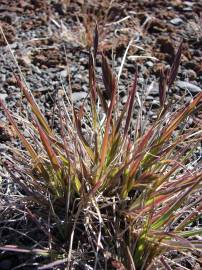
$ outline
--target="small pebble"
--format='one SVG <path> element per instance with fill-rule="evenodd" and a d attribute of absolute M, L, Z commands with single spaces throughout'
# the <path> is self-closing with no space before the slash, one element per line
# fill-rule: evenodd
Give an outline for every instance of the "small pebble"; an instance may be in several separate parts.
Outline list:
<path fill-rule="evenodd" d="M 146 100 L 149 101 L 153 101 L 154 97 L 151 96 L 151 95 L 147 95 L 149 96 L 146 96 Z"/>
<path fill-rule="evenodd" d="M 152 102 L 153 109 L 154 108 L 158 108 L 159 106 L 159 100 L 154 99 Z"/>
<path fill-rule="evenodd" d="M 1 93 L 3 94 L 0 94 L 0 100 L 1 98 L 4 102 L 5 100 L 8 96 L 6 93 Z"/>
<path fill-rule="evenodd" d="M 151 67 L 153 67 L 154 63 L 152 61 L 148 61 L 144 64 L 146 64 L 146 66 Z"/>
<path fill-rule="evenodd" d="M 182 11 L 188 12 L 192 12 L 194 10 L 190 7 L 186 7 L 182 9 L 184 10 Z"/>
<path fill-rule="evenodd" d="M 183 20 L 180 18 L 175 18 L 171 20 L 170 19 L 170 23 L 177 26 L 183 23 Z"/>
<path fill-rule="evenodd" d="M 151 95 L 152 97 L 154 95 L 155 96 L 159 94 L 159 84 L 158 83 L 153 81 L 148 87 L 147 89 L 147 93 Z"/>
<path fill-rule="evenodd" d="M 195 80 L 197 77 L 197 75 L 195 71 L 191 69 L 189 69 L 185 71 L 186 76 L 190 79 L 193 80 Z"/>
<path fill-rule="evenodd" d="M 85 92 L 74 92 L 76 93 L 72 93 L 72 100 L 73 102 L 77 102 L 81 100 L 82 99 L 84 99 L 87 95 L 87 93 Z"/>
<path fill-rule="evenodd" d="M 61 77 L 66 78 L 68 74 L 68 73 L 66 69 L 64 71 L 63 69 L 60 73 Z"/>
<path fill-rule="evenodd" d="M 121 101 L 123 105 L 124 104 L 127 102 L 128 97 L 126 96 L 124 96 Z"/>
<path fill-rule="evenodd" d="M 191 7 L 195 4 L 192 2 L 188 1 L 184 1 L 183 4 L 187 6 Z"/>

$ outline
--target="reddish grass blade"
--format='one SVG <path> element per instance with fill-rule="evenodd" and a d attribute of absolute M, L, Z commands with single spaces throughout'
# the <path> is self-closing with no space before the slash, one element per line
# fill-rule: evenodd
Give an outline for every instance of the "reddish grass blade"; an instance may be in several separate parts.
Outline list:
<path fill-rule="evenodd" d="M 94 34 L 94 43 L 93 41 L 94 49 L 94 60 L 96 58 L 98 47 L 98 41 L 99 43 L 98 39 L 99 41 L 98 27 L 97 22 L 96 22 Z"/>
<path fill-rule="evenodd" d="M 157 206 L 165 201 L 168 197 L 168 195 L 161 195 L 159 196 L 153 197 L 147 201 L 146 200 L 145 205 L 146 206 L 142 207 L 142 201 L 141 197 L 140 197 L 133 202 L 132 203 L 130 207 L 128 212 L 125 213 L 132 214 L 134 210 L 135 212 L 141 215 L 153 209 L 154 205 Z"/>
<path fill-rule="evenodd" d="M 97 133 L 95 133 L 94 136 L 94 146 L 95 144 L 94 149 L 95 157 L 95 161 L 96 165 L 99 159 L 100 159 L 99 156 L 99 149 L 98 151 L 99 147 L 99 138 Z"/>
<path fill-rule="evenodd" d="M 185 226 L 186 226 L 192 222 L 197 218 L 199 213 L 202 213 L 202 204 L 200 205 L 193 211 L 178 225 L 177 226 L 175 229 L 175 231 L 178 231 L 183 230 Z"/>
<path fill-rule="evenodd" d="M 124 107 L 118 119 L 115 124 L 114 135 L 115 137 L 116 135 L 119 131 L 120 128 L 125 114 L 128 110 L 128 108 L 131 96 L 129 94 L 126 102 L 124 105 Z"/>
<path fill-rule="evenodd" d="M 110 99 L 111 101 L 113 86 L 114 88 L 114 81 L 115 79 L 111 69 L 108 63 L 107 59 L 104 55 L 103 53 L 102 56 L 102 73 L 104 85 L 106 90 L 106 94 L 109 100 Z"/>
<path fill-rule="evenodd" d="M 108 172 L 106 173 L 102 176 L 97 179 L 95 180 L 97 181 L 93 181 L 96 183 L 93 183 L 94 185 L 92 189 L 88 194 L 88 197 L 95 194 L 98 190 L 100 187 L 101 189 L 101 187 L 105 181 L 106 178 L 108 174 Z M 98 171 L 99 173 L 99 170 Z"/>
<path fill-rule="evenodd" d="M 141 136 L 142 124 L 142 117 L 141 113 L 142 115 L 141 111 L 139 111 L 137 116 L 135 129 L 134 138 L 137 139 Z"/>
<path fill-rule="evenodd" d="M 99 88 L 98 86 L 97 88 L 97 92 L 99 96 L 103 109 L 106 115 L 108 112 L 108 106 L 103 94 Z"/>
<path fill-rule="evenodd" d="M 89 85 L 90 91 L 92 98 L 92 103 L 93 101 L 92 105 L 95 106 L 96 100 L 96 92 L 95 79 L 94 68 L 93 57 L 90 51 L 89 54 Z"/>
<path fill-rule="evenodd" d="M 16 132 L 22 143 L 32 158 L 33 161 L 37 161 L 38 157 L 37 153 L 35 151 L 31 145 L 26 139 L 23 134 L 22 134 L 18 128 L 16 123 L 9 111 L 4 104 L 4 103 L 0 98 L 0 105 L 3 109 L 8 119 L 14 128 Z"/>
<path fill-rule="evenodd" d="M 171 248 L 170 249 L 174 250 L 178 250 L 180 251 L 184 250 L 185 251 L 189 250 L 193 251 L 200 250 L 201 252 L 202 247 L 201 243 L 196 241 L 190 240 L 185 243 L 185 241 L 179 241 L 178 238 L 176 242 L 176 240 L 162 240 L 162 245 L 161 244 L 160 242 L 160 246 L 165 246 L 166 243 L 166 247 L 167 246 Z M 174 238 L 173 236 L 172 238 Z"/>
<path fill-rule="evenodd" d="M 176 242 L 178 244 L 176 245 L 180 245 L 182 246 L 186 249 L 194 249 L 194 247 L 191 242 L 192 241 L 189 241 L 185 238 L 183 237 L 179 234 L 178 234 L 171 232 L 159 231 L 155 231 L 151 230 L 151 234 L 152 234 L 162 239 L 164 241 L 161 241 L 166 243 L 170 238 L 172 243 L 173 242 L 172 239 L 176 240 L 175 241 L 174 245 L 175 245 Z M 184 233 L 183 231 L 182 234 Z M 200 231 L 199 229 L 198 231 Z M 186 235 L 186 232 L 185 233 Z M 195 236 L 195 233 L 194 234 Z"/>
<path fill-rule="evenodd" d="M 152 126 L 142 138 L 140 142 L 138 143 L 138 147 L 134 154 L 134 158 L 135 160 L 132 165 L 130 169 L 129 176 L 132 177 L 134 176 L 137 170 L 142 159 L 143 154 L 144 156 L 143 150 L 146 150 L 146 145 L 148 144 L 149 140 L 153 134 L 154 131 L 153 128 Z"/>
<path fill-rule="evenodd" d="M 148 184 L 154 182 L 152 181 L 156 181 L 160 178 L 159 177 L 158 175 L 154 173 L 145 172 L 134 182 L 139 183 L 146 184 L 146 183 Z"/>
<path fill-rule="evenodd" d="M 80 120 L 83 118 L 85 113 L 84 104 L 83 104 L 79 107 L 78 118 Z"/>
<path fill-rule="evenodd" d="M 121 140 L 120 134 L 117 134 L 116 137 L 114 137 L 110 136 L 110 140 L 109 140 L 111 147 L 110 151 L 109 152 L 107 163 L 107 167 L 110 163 L 114 158 L 117 154 L 118 147 L 120 146 L 120 138 Z"/>
<path fill-rule="evenodd" d="M 125 177 L 122 190 L 122 197 L 125 198 L 132 187 L 133 189 L 134 183 L 134 177 L 137 172 L 144 155 L 147 148 L 147 144 L 153 133 L 153 127 L 149 129 L 146 134 L 142 137 L 140 142 L 138 142 L 138 146 L 134 153 L 133 154 L 133 161 L 130 167 L 126 177 Z"/>
<path fill-rule="evenodd" d="M 104 138 L 103 139 L 101 151 L 101 163 L 100 161 L 101 168 L 103 167 L 106 157 L 108 146 L 108 141 L 110 128 L 110 124 L 112 117 L 112 112 L 115 105 L 116 95 L 116 85 L 115 78 L 113 78 L 111 88 L 112 86 L 111 101 L 110 106 L 108 111 L 107 120 L 105 128 Z"/>
<path fill-rule="evenodd" d="M 169 73 L 168 79 L 167 84 L 168 82 L 168 88 L 170 88 L 175 80 L 175 79 L 177 75 L 178 70 L 180 63 L 181 55 L 182 53 L 183 43 L 182 41 L 175 56 L 171 69 Z"/>
<path fill-rule="evenodd" d="M 93 45 L 93 37 L 90 25 L 90 21 L 89 16 L 84 16 L 83 24 L 85 28 L 86 34 L 85 32 L 86 38 L 87 48 L 90 49 Z"/>
<path fill-rule="evenodd" d="M 135 97 L 137 89 L 137 72 L 136 70 L 135 77 L 131 91 L 130 96 L 130 101 L 128 111 L 128 115 L 127 115 L 125 127 L 124 132 L 124 138 L 125 138 L 128 132 L 129 125 L 131 120 L 132 111 Z"/>
<path fill-rule="evenodd" d="M 88 173 L 88 168 L 87 167 L 84 163 L 81 157 L 81 155 L 79 160 L 81 165 L 82 170 L 82 174 L 84 175 L 85 180 L 89 181 L 91 183 L 92 182 L 91 179 L 89 171 Z"/>
<path fill-rule="evenodd" d="M 161 70 L 161 72 L 159 82 L 159 92 L 160 106 L 163 107 L 165 102 L 166 97 L 167 85 L 167 77 L 164 70 Z"/>
<path fill-rule="evenodd" d="M 74 111 L 74 115 L 75 123 L 78 135 L 85 149 L 92 161 L 96 160 L 95 159 L 95 156 L 92 150 L 84 137 L 82 133 L 80 120 L 78 118 L 76 114 L 75 110 L 72 111 Z"/>
<path fill-rule="evenodd" d="M 153 200 L 152 204 L 149 207 L 151 208 L 156 207 L 156 208 L 160 206 L 158 205 L 163 205 L 161 209 L 154 214 L 152 218 L 151 223 L 154 223 L 162 217 L 165 213 L 165 212 L 169 211 L 170 207 L 174 204 L 177 198 L 177 196 L 174 196 L 174 193 L 171 193 L 167 195 L 159 195 L 161 196 L 157 197 L 159 199 L 157 200 Z M 173 221 L 174 217 L 174 215 L 171 215 L 167 221 L 167 223 L 169 223 Z M 160 202 L 159 198 L 163 198 L 162 199 Z M 152 201 L 152 199 L 149 200 Z M 173 195 L 173 199 L 172 197 Z"/>
<path fill-rule="evenodd" d="M 109 183 L 111 187 L 112 188 L 116 186 L 117 188 L 119 184 L 120 186 L 121 184 L 122 189 L 122 193 L 124 197 L 125 191 L 125 186 L 123 186 L 123 183 L 127 183 L 128 182 L 123 180 L 128 177 L 124 175 L 124 173 L 127 169 L 131 163 L 132 161 L 132 159 L 128 160 L 130 161 L 125 161 L 125 163 L 118 168 L 117 167 L 117 171 L 112 174 L 111 175 L 111 170 L 110 173 L 110 179 Z"/>
<path fill-rule="evenodd" d="M 55 152 L 52 147 L 48 137 L 47 135 L 41 127 L 39 123 L 38 124 L 36 120 L 35 123 L 35 124 L 38 130 L 41 140 L 42 143 L 47 153 L 51 163 L 53 167 L 56 171 L 60 169 L 60 166 L 59 161 L 57 157 Z"/>
<path fill-rule="evenodd" d="M 201 100 L 202 98 L 202 93 L 199 93 L 184 109 L 179 112 L 175 113 L 174 117 L 173 118 L 171 122 L 170 120 L 170 124 L 166 127 L 165 128 L 160 140 L 160 144 L 161 143 L 169 138 L 174 130 L 176 129 L 179 124 L 180 123 L 192 112 Z"/>
<path fill-rule="evenodd" d="M 96 103 L 96 95 L 97 97 L 96 88 L 95 74 L 94 65 L 94 60 L 91 52 L 89 52 L 89 84 L 90 92 L 91 108 L 93 121 L 93 125 L 94 129 L 97 129 L 97 120 Z"/>
<path fill-rule="evenodd" d="M 40 110 L 32 95 L 30 93 L 26 86 L 19 77 L 15 75 L 16 80 L 19 87 L 25 96 L 30 105 L 32 110 L 34 114 L 37 118 L 39 122 L 49 135 L 53 134 L 46 120 Z"/>
<path fill-rule="evenodd" d="M 185 199 L 190 192 L 199 184 L 202 179 L 202 175 L 199 175 L 197 178 L 197 182 L 195 182 L 192 186 L 179 196 L 175 203 L 166 211 L 161 216 L 152 226 L 153 229 L 157 229 L 162 226 L 168 221 L 169 221 L 170 216 L 178 209 Z M 194 175 L 193 180 L 195 177 Z"/>

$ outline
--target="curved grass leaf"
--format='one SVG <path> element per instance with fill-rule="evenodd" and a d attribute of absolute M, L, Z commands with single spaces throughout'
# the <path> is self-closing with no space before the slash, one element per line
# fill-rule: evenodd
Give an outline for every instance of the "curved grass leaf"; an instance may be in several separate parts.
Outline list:
<path fill-rule="evenodd" d="M 49 134 L 47 135 L 52 135 L 52 132 L 46 120 L 40 110 L 32 95 L 29 91 L 26 86 L 20 79 L 18 76 L 15 76 L 17 83 L 19 87 L 25 96 L 30 105 L 32 110 L 34 114 L 37 118 L 39 122 L 46 131 Z"/>

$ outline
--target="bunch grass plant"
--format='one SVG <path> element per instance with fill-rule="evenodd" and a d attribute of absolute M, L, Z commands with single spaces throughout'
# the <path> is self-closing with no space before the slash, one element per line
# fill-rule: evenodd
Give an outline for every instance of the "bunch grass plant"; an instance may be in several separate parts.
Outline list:
<path fill-rule="evenodd" d="M 73 269 L 81 260 L 77 258 L 76 251 L 84 252 L 83 262 L 93 269 L 129 269 L 133 270 L 154 269 L 155 261 L 170 270 L 168 263 L 161 255 L 170 250 L 186 251 L 201 250 L 201 243 L 194 237 L 201 234 L 201 229 L 190 227 L 199 218 L 202 207 L 199 200 L 195 197 L 190 203 L 190 198 L 201 189 L 202 172 L 197 167 L 189 166 L 194 147 L 200 143 L 201 137 L 200 127 L 197 122 L 190 128 L 186 124 L 186 120 L 192 114 L 196 114 L 199 109 L 202 98 L 201 92 L 189 102 L 175 109 L 166 96 L 172 88 L 179 67 L 183 44 L 179 47 L 170 71 L 166 73 L 162 72 L 159 82 L 159 95 L 160 105 L 156 120 L 144 127 L 141 115 L 142 108 L 136 113 L 135 128 L 131 124 L 137 92 L 138 73 L 134 73 L 134 79 L 125 104 L 122 108 L 118 105 L 119 101 L 117 79 L 109 64 L 107 57 L 102 53 L 98 53 L 98 31 L 96 26 L 93 44 L 89 51 L 89 91 L 88 96 L 78 108 L 73 105 L 68 95 L 59 96 L 57 104 L 58 112 L 58 131 L 53 130 L 44 116 L 22 77 L 16 75 L 16 81 L 31 110 L 26 120 L 18 120 L 0 99 L 0 105 L 20 140 L 23 151 L 16 149 L 17 161 L 4 161 L 4 165 L 23 193 L 22 200 L 26 200 L 28 205 L 26 210 L 30 219 L 34 222 L 47 238 L 47 245 L 44 249 L 14 246 L 0 246 L 1 250 L 28 252 L 48 257 L 51 263 L 37 269 L 53 269 L 57 265 L 66 265 L 66 269 Z M 97 57 L 101 59 L 104 93 L 97 82 L 96 71 Z M 39 222 L 40 212 L 44 213 L 42 219 L 49 221 L 49 225 Z M 38 212 L 39 207 L 42 211 Z"/>

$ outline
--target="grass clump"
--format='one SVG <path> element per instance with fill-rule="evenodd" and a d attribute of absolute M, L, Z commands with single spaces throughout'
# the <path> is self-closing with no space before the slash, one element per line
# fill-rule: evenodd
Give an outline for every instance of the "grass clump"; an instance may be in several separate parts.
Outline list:
<path fill-rule="evenodd" d="M 89 52 L 89 96 L 79 108 L 75 108 L 67 96 L 59 98 L 57 104 L 58 110 L 59 134 L 52 130 L 39 108 L 23 80 L 16 76 L 17 82 L 32 111 L 27 120 L 22 123 L 29 135 L 25 136 L 17 121 L 5 106 L 4 102 L 0 99 L 0 104 L 9 121 L 13 126 L 24 148 L 23 152 L 18 151 L 18 165 L 9 160 L 4 163 L 14 180 L 19 186 L 23 192 L 22 200 L 27 202 L 26 211 L 28 216 L 37 226 L 44 236 L 45 241 L 44 248 L 36 244 L 35 248 L 14 246 L 1 246 L 2 250 L 28 252 L 48 257 L 49 264 L 37 269 L 59 269 L 54 267 L 61 265 L 67 270 L 86 265 L 91 269 L 151 269 L 157 261 L 165 267 L 170 267 L 162 255 L 168 250 L 188 251 L 202 248 L 200 243 L 193 237 L 201 233 L 199 229 L 192 229 L 189 225 L 198 219 L 201 207 L 196 199 L 189 204 L 190 197 L 201 187 L 202 173 L 196 168 L 189 168 L 190 157 L 193 151 L 192 145 L 196 146 L 200 139 L 200 129 L 196 124 L 191 128 L 187 128 L 187 124 L 180 128 L 190 114 L 197 111 L 202 98 L 202 93 L 198 94 L 191 102 L 173 111 L 173 107 L 166 99 L 166 93 L 171 87 L 175 79 L 179 65 L 182 48 L 181 44 L 176 55 L 173 65 L 166 75 L 162 73 L 159 84 L 160 106 L 156 121 L 147 127 L 143 126 L 141 113 L 137 113 L 135 129 L 131 128 L 131 122 L 137 90 L 137 84 L 138 76 L 136 72 L 126 103 L 122 109 L 118 106 L 117 81 L 106 57 L 102 53 L 102 73 L 105 92 L 100 89 L 96 79 L 96 62 L 98 43 L 98 34 L 96 29 L 93 47 Z"/>

